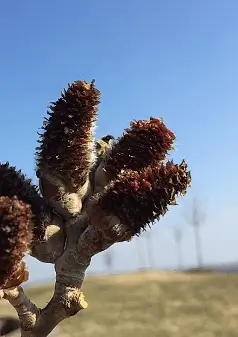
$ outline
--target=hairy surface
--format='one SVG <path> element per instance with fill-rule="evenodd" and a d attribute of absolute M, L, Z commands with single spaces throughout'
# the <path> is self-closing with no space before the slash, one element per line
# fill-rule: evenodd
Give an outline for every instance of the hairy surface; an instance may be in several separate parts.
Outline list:
<path fill-rule="evenodd" d="M 92 156 L 93 148 L 92 144 L 94 137 L 93 133 L 97 116 L 97 106 L 100 102 L 100 92 L 94 86 L 94 82 L 88 84 L 84 81 L 77 81 L 68 86 L 68 90 L 64 90 L 59 99 L 50 105 L 50 111 L 48 111 L 49 119 L 46 119 L 43 128 L 44 132 L 40 141 L 40 145 L 37 149 L 37 164 L 40 171 L 46 164 L 50 171 L 63 180 L 65 184 L 74 191 L 85 183 L 92 164 Z"/>
<path fill-rule="evenodd" d="M 168 152 L 172 149 L 175 136 L 172 131 L 168 129 L 160 118 L 151 118 L 148 120 L 131 121 L 130 128 L 126 129 L 124 134 L 115 144 L 112 148 L 112 150 L 108 155 L 105 161 L 104 169 L 110 178 L 115 178 L 117 174 L 124 170 L 128 169 L 138 171 L 151 164 L 164 160 Z"/>
<path fill-rule="evenodd" d="M 32 236 L 32 230 L 31 226 L 32 214 L 30 207 L 15 197 L 11 198 L 2 196 L 0 198 L 0 287 L 3 288 L 14 279 L 19 271 L 23 256 L 28 249 Z"/>
<path fill-rule="evenodd" d="M 175 164 L 169 161 L 165 164 L 153 167 L 149 166 L 141 172 L 129 170 L 125 171 L 119 175 L 117 179 L 111 182 L 99 196 L 96 195 L 97 203 L 106 214 L 113 214 L 117 216 L 121 223 L 128 228 L 132 235 L 139 234 L 151 223 L 163 216 L 168 210 L 168 206 L 176 202 L 176 197 L 180 194 L 184 195 L 191 182 L 191 176 L 184 161 L 179 165 Z"/>
<path fill-rule="evenodd" d="M 32 214 L 33 232 L 34 238 L 39 241 L 43 238 L 45 230 L 44 222 L 41 221 L 42 212 L 47 210 L 46 204 L 38 192 L 38 188 L 34 185 L 33 185 L 31 180 L 26 178 L 24 174 L 19 170 L 12 166 L 11 167 L 8 162 L 4 164 L 0 164 L 0 196 L 6 196 L 10 198 L 15 196 L 22 202 L 31 206 Z"/>

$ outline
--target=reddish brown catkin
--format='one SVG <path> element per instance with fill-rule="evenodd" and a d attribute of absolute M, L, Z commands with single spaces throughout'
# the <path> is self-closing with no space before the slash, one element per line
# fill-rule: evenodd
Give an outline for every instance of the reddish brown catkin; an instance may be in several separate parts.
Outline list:
<path fill-rule="evenodd" d="M 191 182 L 191 176 L 189 171 L 187 171 L 187 165 L 184 161 L 179 165 L 169 161 L 156 167 L 148 167 L 141 172 L 129 170 L 120 174 L 116 180 L 112 181 L 100 195 L 97 204 L 107 214 L 112 214 L 118 217 L 123 225 L 134 235 L 139 234 L 151 223 L 167 212 L 168 206 L 174 204 L 177 196 L 180 194 L 184 195 Z"/>
<path fill-rule="evenodd" d="M 31 240 L 32 236 L 32 230 L 31 226 L 32 222 L 32 215 L 30 206 L 19 200 L 15 197 L 11 198 L 2 196 L 0 198 L 0 288 L 4 287 L 5 284 L 11 280 L 18 269 L 21 263 L 24 254 L 27 250 Z"/>
<path fill-rule="evenodd" d="M 26 178 L 21 171 L 17 171 L 15 167 L 9 165 L 8 162 L 4 164 L 0 164 L 0 196 L 6 196 L 10 198 L 17 196 L 17 198 L 26 204 L 30 204 L 33 215 L 32 220 L 34 224 L 33 234 L 35 240 L 40 240 L 44 237 L 45 231 L 44 222 L 42 222 L 42 212 L 47 211 L 47 207 L 44 201 L 39 194 L 36 186 L 32 184 L 31 180 Z"/>
<path fill-rule="evenodd" d="M 164 160 L 167 154 L 173 147 L 173 143 L 175 139 L 175 136 L 173 132 L 169 130 L 160 118 L 151 118 L 148 120 L 131 121 L 130 128 L 126 129 L 123 135 L 113 147 L 105 162 L 104 168 L 110 178 L 111 179 L 115 178 L 117 174 L 124 170 L 128 169 L 138 171 L 154 163 L 158 163 Z"/>
<path fill-rule="evenodd" d="M 37 149 L 37 165 L 39 170 L 45 167 L 46 163 L 51 173 L 60 178 L 65 184 L 73 189 L 78 189 L 86 182 L 92 163 L 92 159 L 94 135 L 93 134 L 95 123 L 97 119 L 97 106 L 100 102 L 100 91 L 95 88 L 94 81 L 90 84 L 83 81 L 77 81 L 69 85 L 68 89 L 63 92 L 58 100 L 52 103 L 48 112 L 49 117 L 44 123 L 43 129 L 44 131 L 39 141 L 40 145 Z"/>

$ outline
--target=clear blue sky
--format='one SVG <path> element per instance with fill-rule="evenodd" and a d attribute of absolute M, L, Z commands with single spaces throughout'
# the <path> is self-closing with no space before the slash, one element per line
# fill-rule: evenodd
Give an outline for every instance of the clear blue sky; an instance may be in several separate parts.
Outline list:
<path fill-rule="evenodd" d="M 202 230 L 205 262 L 213 262 L 238 260 L 237 244 L 238 240 L 237 180 L 238 164 L 238 94 L 238 0 L 203 0 L 199 1 L 183 0 L 148 0 L 94 1 L 67 0 L 36 1 L 26 0 L 8 0 L 0 3 L 0 86 L 1 108 L 0 139 L 0 161 L 8 160 L 30 176 L 34 178 L 34 153 L 37 137 L 36 132 L 41 125 L 49 102 L 58 98 L 60 92 L 69 82 L 79 79 L 91 80 L 95 77 L 97 86 L 102 92 L 102 101 L 97 132 L 98 137 L 107 133 L 119 136 L 132 119 L 144 119 L 153 116 L 162 116 L 167 124 L 177 135 L 177 150 L 174 155 L 176 162 L 185 157 L 191 167 L 193 180 L 193 187 L 187 197 L 162 220 L 151 232 L 156 267 L 172 267 L 177 264 L 171 227 L 180 225 L 184 230 L 183 251 L 185 264 L 195 264 L 194 244 L 192 230 L 184 219 L 189 214 L 191 198 L 196 195 L 201 201 L 201 206 L 208 216 Z M 138 267 L 136 242 L 116 245 L 112 250 L 115 256 L 115 266 L 119 269 L 134 269 Z M 30 270 L 34 279 L 52 276 L 52 268 L 31 261 Z M 91 271 L 101 270 L 103 261 L 101 256 L 94 258 Z M 145 245 L 142 237 L 140 244 Z"/>

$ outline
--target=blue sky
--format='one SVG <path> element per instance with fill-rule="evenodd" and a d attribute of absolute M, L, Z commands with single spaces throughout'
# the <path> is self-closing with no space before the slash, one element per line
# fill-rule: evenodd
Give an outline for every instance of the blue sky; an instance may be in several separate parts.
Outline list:
<path fill-rule="evenodd" d="M 95 77 L 97 87 L 102 91 L 102 101 L 97 132 L 98 137 L 108 133 L 119 136 L 132 119 L 145 119 L 151 116 L 163 117 L 165 122 L 177 135 L 176 150 L 173 158 L 178 161 L 185 157 L 192 171 L 193 186 L 187 197 L 177 207 L 173 208 L 151 232 L 151 243 L 154 253 L 155 267 L 176 267 L 176 253 L 171 227 L 180 226 L 184 229 L 183 244 L 184 264 L 195 264 L 194 241 L 192 229 L 185 220 L 191 211 L 191 200 L 193 196 L 198 197 L 207 216 L 202 232 L 204 256 L 205 262 L 233 261 L 238 259 L 237 247 L 238 237 L 237 185 L 238 159 L 237 155 L 238 134 L 238 23 L 237 19 L 238 5 L 237 0 L 203 0 L 199 1 L 183 0 L 112 1 L 106 0 L 85 2 L 78 0 L 24 1 L 11 0 L 0 3 L 0 39 L 1 43 L 0 64 L 1 119 L 0 128 L 0 161 L 7 161 L 21 169 L 30 177 L 34 177 L 34 154 L 37 138 L 37 130 L 41 127 L 49 102 L 57 99 L 61 91 L 68 83 L 78 79 L 90 81 Z M 139 267 L 136 242 L 119 244 L 112 248 L 115 259 L 115 269 L 134 269 Z M 53 272 L 51 267 L 30 260 L 30 269 L 33 280 L 51 277 Z M 93 259 L 91 271 L 103 270 L 103 254 Z M 145 238 L 141 238 L 138 242 L 144 250 Z"/>

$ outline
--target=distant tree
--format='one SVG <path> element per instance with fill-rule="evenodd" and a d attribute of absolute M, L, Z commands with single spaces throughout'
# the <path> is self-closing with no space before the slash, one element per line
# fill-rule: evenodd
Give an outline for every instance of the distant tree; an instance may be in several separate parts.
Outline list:
<path fill-rule="evenodd" d="M 145 239 L 146 247 L 147 257 L 149 268 L 149 269 L 153 269 L 154 267 L 153 249 L 152 242 L 152 237 L 150 232 L 147 232 L 143 235 L 145 235 Z"/>
<path fill-rule="evenodd" d="M 197 261 L 197 264 L 198 268 L 202 268 L 203 264 L 202 244 L 201 234 L 200 229 L 206 218 L 206 214 L 202 211 L 201 205 L 198 199 L 197 198 L 193 198 L 192 205 L 192 210 L 189 218 L 189 222 L 192 226 L 194 231 L 195 245 Z"/>
<path fill-rule="evenodd" d="M 109 273 L 111 273 L 113 269 L 113 254 L 112 249 L 109 249 L 105 251 L 103 255 L 104 257 L 104 262 L 106 266 Z"/>
<path fill-rule="evenodd" d="M 173 229 L 174 231 L 174 240 L 176 244 L 177 250 L 178 267 L 178 270 L 182 270 L 183 266 L 182 249 L 182 241 L 183 233 L 181 228 L 177 228 L 177 227 Z"/>
<path fill-rule="evenodd" d="M 138 237 L 135 241 L 137 254 L 138 258 L 138 260 L 139 268 L 137 269 L 143 270 L 144 268 L 144 253 L 142 249 L 142 245 L 141 242 L 142 238 L 140 237 Z"/>

